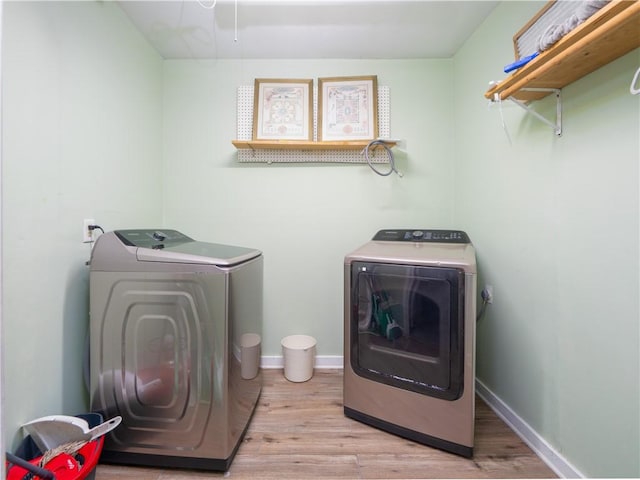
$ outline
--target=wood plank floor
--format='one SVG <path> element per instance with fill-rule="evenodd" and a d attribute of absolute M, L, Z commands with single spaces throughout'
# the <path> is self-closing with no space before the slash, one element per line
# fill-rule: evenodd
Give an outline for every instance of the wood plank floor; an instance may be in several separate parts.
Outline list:
<path fill-rule="evenodd" d="M 476 404 L 475 453 L 473 459 L 467 459 L 419 444 L 390 434 L 347 418 L 342 413 L 342 370 L 316 370 L 312 379 L 304 383 L 292 383 L 287 381 L 280 370 L 264 370 L 264 390 L 247 433 L 228 472 L 210 472 L 102 465 L 97 466 L 96 480 L 195 480 L 215 478 L 260 479 L 315 478 L 319 479 L 472 478 L 551 478 L 556 476 L 479 398 Z"/>

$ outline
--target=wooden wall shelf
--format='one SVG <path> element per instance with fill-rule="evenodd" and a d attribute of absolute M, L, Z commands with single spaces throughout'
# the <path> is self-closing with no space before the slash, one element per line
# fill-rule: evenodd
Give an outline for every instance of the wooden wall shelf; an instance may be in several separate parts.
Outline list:
<path fill-rule="evenodd" d="M 306 151 L 331 150 L 362 150 L 371 142 L 367 140 L 363 141 L 328 141 L 324 142 L 318 141 L 296 141 L 274 140 L 260 140 L 256 141 L 244 140 L 233 140 L 232 143 L 238 149 L 267 150 L 302 150 Z M 390 147 L 394 147 L 397 142 L 389 141 L 384 142 Z"/>
<path fill-rule="evenodd" d="M 485 97 L 491 100 L 504 100 L 512 97 L 522 102 L 529 102 L 543 98 L 552 93 L 552 90 L 537 91 L 527 89 L 560 89 L 640 46 L 640 1 L 620 0 L 613 0 L 547 50 L 502 81 L 494 85 L 485 93 Z"/>

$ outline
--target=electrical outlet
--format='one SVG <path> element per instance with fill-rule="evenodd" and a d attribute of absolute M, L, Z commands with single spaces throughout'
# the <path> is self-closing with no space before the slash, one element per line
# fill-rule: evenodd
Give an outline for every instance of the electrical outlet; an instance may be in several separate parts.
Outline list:
<path fill-rule="evenodd" d="M 89 226 L 94 225 L 95 225 L 95 220 L 93 219 L 84 219 L 83 222 L 83 243 L 89 243 L 94 241 L 94 239 L 93 235 L 94 231 L 89 229 Z"/>
<path fill-rule="evenodd" d="M 482 298 L 486 303 L 491 304 L 493 303 L 493 289 L 492 285 L 485 285 L 484 289 L 482 290 L 481 295 Z"/>

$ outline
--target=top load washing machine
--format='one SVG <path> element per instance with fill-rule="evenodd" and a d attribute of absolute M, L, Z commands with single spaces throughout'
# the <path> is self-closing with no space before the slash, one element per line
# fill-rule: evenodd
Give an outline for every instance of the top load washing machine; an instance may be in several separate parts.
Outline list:
<path fill-rule="evenodd" d="M 379 231 L 372 240 L 345 257 L 344 362 L 344 412 L 349 417 L 419 442 L 468 457 L 473 454 L 475 393 L 474 387 L 475 367 L 476 264 L 474 248 L 465 232 L 452 230 L 389 230 Z"/>
<path fill-rule="evenodd" d="M 261 391 L 262 377 L 259 369 L 263 306 L 263 256 L 259 250 L 196 241 L 175 230 L 141 230 L 110 231 L 99 237 L 92 251 L 90 271 L 90 386 L 91 408 L 105 417 L 122 416 L 122 424 L 107 435 L 101 459 L 106 462 L 167 467 L 180 467 L 213 470 L 227 470 L 247 428 Z"/>

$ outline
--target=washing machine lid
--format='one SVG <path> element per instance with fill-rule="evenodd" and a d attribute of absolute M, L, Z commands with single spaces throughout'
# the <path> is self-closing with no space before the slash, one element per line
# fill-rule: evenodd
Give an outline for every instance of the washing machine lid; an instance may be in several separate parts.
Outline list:
<path fill-rule="evenodd" d="M 121 242 L 130 247 L 136 247 L 136 260 L 150 262 L 200 264 L 223 266 L 230 266 L 245 262 L 261 255 L 261 251 L 249 248 L 229 245 L 196 241 L 189 237 L 175 230 L 139 229 L 135 230 L 119 230 L 114 232 Z"/>

